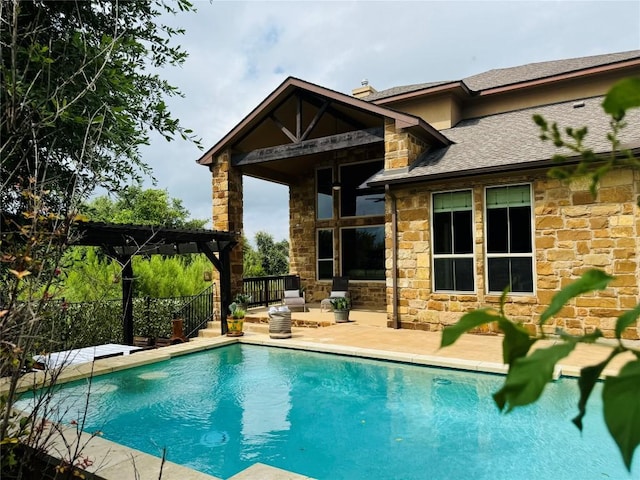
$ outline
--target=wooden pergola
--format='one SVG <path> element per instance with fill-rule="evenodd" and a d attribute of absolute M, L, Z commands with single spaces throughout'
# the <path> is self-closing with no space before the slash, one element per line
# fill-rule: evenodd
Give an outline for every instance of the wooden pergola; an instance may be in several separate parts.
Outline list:
<path fill-rule="evenodd" d="M 131 258 L 136 255 L 152 255 L 156 254 L 168 256 L 181 254 L 204 253 L 220 274 L 221 330 L 222 334 L 227 334 L 227 312 L 231 296 L 230 252 L 238 242 L 238 233 L 199 229 L 189 229 L 127 224 L 114 224 L 88 221 L 74 223 L 72 245 L 95 246 L 103 248 L 107 254 L 117 260 L 122 266 L 122 286 L 124 342 L 129 345 L 133 344 L 133 306 L 132 297 L 134 277 Z"/>

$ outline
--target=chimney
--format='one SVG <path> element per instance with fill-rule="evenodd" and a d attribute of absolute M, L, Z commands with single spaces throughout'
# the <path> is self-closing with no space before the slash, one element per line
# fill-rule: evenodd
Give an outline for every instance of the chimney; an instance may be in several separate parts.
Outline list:
<path fill-rule="evenodd" d="M 368 79 L 363 79 L 361 82 L 361 87 L 352 90 L 352 95 L 357 98 L 361 99 L 366 97 L 377 92 L 373 87 L 369 85 Z"/>

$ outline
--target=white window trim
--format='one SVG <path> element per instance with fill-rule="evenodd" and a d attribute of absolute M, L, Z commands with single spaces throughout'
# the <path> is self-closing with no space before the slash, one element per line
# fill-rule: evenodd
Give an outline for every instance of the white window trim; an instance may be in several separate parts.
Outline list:
<path fill-rule="evenodd" d="M 485 291 L 486 295 L 502 295 L 503 291 L 489 291 L 489 276 L 488 258 L 523 258 L 521 257 L 531 258 L 532 264 L 532 292 L 509 292 L 507 296 L 515 296 L 524 297 L 537 295 L 537 280 L 535 254 L 535 234 L 534 193 L 533 184 L 530 182 L 517 182 L 519 183 L 491 185 L 484 187 L 483 195 L 484 233 L 484 241 Z M 530 193 L 531 250 L 532 249 L 531 253 L 516 253 L 512 254 L 506 253 L 500 253 L 488 254 L 488 235 L 487 230 L 488 226 L 487 217 L 487 208 L 486 201 L 488 189 L 515 186 L 527 185 L 528 184 Z"/>
<path fill-rule="evenodd" d="M 458 189 L 454 190 L 450 190 L 431 192 L 430 213 L 430 217 L 429 221 L 430 225 L 431 253 L 431 262 L 432 292 L 439 293 L 462 295 L 477 295 L 477 268 L 475 258 L 476 247 L 475 246 L 475 210 L 474 193 L 473 189 Z M 468 254 L 435 254 L 434 249 L 434 224 L 433 220 L 434 210 L 434 196 L 438 194 L 462 192 L 465 191 L 471 191 L 472 231 L 472 253 Z M 435 283 L 435 260 L 441 258 L 472 258 L 474 287 L 472 291 L 452 290 L 436 290 Z"/>
<path fill-rule="evenodd" d="M 333 250 L 335 243 L 335 228 L 317 228 L 316 231 L 316 281 L 329 281 L 332 279 L 319 279 L 319 269 L 320 261 L 326 261 L 331 260 L 332 264 L 332 276 L 335 271 L 335 256 Z M 319 246 L 319 235 L 320 231 L 327 231 L 325 230 L 331 231 L 332 237 L 332 254 L 331 258 L 320 258 L 318 244 Z"/>
<path fill-rule="evenodd" d="M 340 251 L 340 255 L 338 265 L 340 271 L 339 275 L 344 275 L 342 271 L 342 261 L 343 257 L 342 244 L 343 246 L 342 237 L 342 230 L 352 230 L 360 228 L 375 228 L 382 227 L 384 232 L 386 228 L 386 224 L 382 223 L 381 224 L 369 225 L 350 226 L 340 227 L 339 229 Z M 386 260 L 386 252 L 383 258 L 383 270 L 385 270 L 385 278 L 380 280 L 376 279 L 365 279 L 349 280 L 350 283 L 386 283 L 386 270 L 385 266 Z M 385 246 L 385 253 L 386 251 L 386 244 Z"/>
<path fill-rule="evenodd" d="M 318 172 L 321 170 L 329 170 L 331 173 L 331 178 L 333 179 L 334 172 L 333 171 L 333 167 L 329 166 L 323 167 L 317 167 L 315 170 L 315 176 L 314 180 L 315 184 L 315 192 L 314 190 L 315 198 L 315 220 L 318 221 L 331 220 L 335 218 L 334 211 L 335 213 L 334 202 L 335 202 L 334 197 L 333 190 L 331 196 L 332 200 L 331 217 L 327 217 L 319 218 L 319 205 L 318 198 L 319 194 L 318 189 Z"/>
<path fill-rule="evenodd" d="M 342 191 L 339 192 L 340 197 L 338 203 L 338 209 L 341 220 L 342 219 L 371 218 L 384 216 L 386 212 L 386 196 L 385 199 L 385 206 L 382 213 L 378 214 L 366 215 L 360 215 L 344 216 L 342 210 Z M 338 181 L 342 183 L 342 167 L 348 167 L 360 164 L 364 164 L 383 161 L 383 169 L 384 167 L 384 158 L 374 158 L 376 159 L 362 160 L 364 161 L 353 162 L 342 164 L 337 167 L 338 175 Z M 384 197 L 384 190 L 382 194 Z"/>

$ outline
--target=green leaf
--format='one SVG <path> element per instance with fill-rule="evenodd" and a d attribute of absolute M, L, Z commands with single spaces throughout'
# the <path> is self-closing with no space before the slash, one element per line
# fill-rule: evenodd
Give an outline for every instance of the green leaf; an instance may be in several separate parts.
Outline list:
<path fill-rule="evenodd" d="M 568 341 L 584 343 L 594 343 L 600 338 L 604 336 L 602 332 L 597 328 L 594 332 L 580 336 L 574 336 L 567 333 L 561 330 L 558 330 L 557 333 L 563 340 Z"/>
<path fill-rule="evenodd" d="M 619 120 L 623 118 L 627 110 L 636 107 L 640 107 L 640 78 L 636 77 L 626 78 L 615 83 L 613 87 L 608 92 L 603 102 L 602 106 L 606 113 Z"/>
<path fill-rule="evenodd" d="M 640 315 L 640 303 L 635 308 L 626 312 L 619 316 L 616 322 L 615 330 L 616 338 L 620 339 L 624 330 L 629 326 L 635 323 L 637 319 Z"/>
<path fill-rule="evenodd" d="M 503 363 L 511 365 L 517 359 L 526 356 L 532 345 L 536 342 L 536 338 L 531 338 L 528 332 L 522 326 L 510 321 L 505 318 L 500 318 L 498 321 L 499 328 L 504 332 L 503 345 Z"/>
<path fill-rule="evenodd" d="M 580 393 L 580 398 L 578 403 L 579 413 L 572 421 L 581 432 L 583 427 L 582 420 L 586 412 L 586 404 L 595 385 L 603 371 L 612 359 L 623 351 L 620 349 L 614 349 L 606 359 L 600 363 L 582 368 L 578 382 Z"/>
<path fill-rule="evenodd" d="M 610 433 L 616 442 L 621 453 L 626 467 L 630 470 L 634 451 L 636 447 L 640 442 L 640 361 L 634 360 L 626 364 L 617 376 L 606 378 L 603 390 L 603 406 L 605 421 Z"/>
<path fill-rule="evenodd" d="M 595 290 L 602 290 L 606 288 L 608 284 L 613 278 L 601 270 L 593 269 L 584 273 L 579 279 L 560 290 L 552 299 L 550 306 L 542 313 L 540 320 L 541 325 L 552 316 L 560 311 L 570 299 L 582 294 Z"/>
<path fill-rule="evenodd" d="M 443 331 L 440 348 L 442 348 L 453 344 L 463 334 L 476 327 L 496 321 L 501 318 L 494 310 L 488 309 L 480 309 L 464 314 L 456 324 L 444 328 Z"/>
<path fill-rule="evenodd" d="M 503 387 L 493 395 L 495 402 L 501 411 L 507 408 L 507 412 L 518 406 L 528 405 L 536 401 L 542 393 L 546 384 L 552 380 L 554 368 L 557 362 L 568 355 L 576 347 L 574 342 L 558 344 L 544 349 L 535 350 L 530 356 L 517 359 L 511 366 Z"/>

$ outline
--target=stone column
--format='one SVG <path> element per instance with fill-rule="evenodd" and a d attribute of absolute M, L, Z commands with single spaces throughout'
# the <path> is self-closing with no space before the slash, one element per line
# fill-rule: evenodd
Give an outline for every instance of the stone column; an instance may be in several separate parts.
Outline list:
<path fill-rule="evenodd" d="M 243 233 L 243 192 L 242 175 L 239 169 L 233 168 L 230 164 L 230 152 L 226 150 L 215 158 L 210 168 L 212 175 L 212 229 L 217 230 Z M 230 251 L 231 272 L 231 290 L 233 295 L 242 291 L 243 265 L 243 259 L 242 246 L 239 244 Z M 220 277 L 215 271 L 214 277 L 219 286 Z"/>
<path fill-rule="evenodd" d="M 397 128 L 393 119 L 385 119 L 385 171 L 406 170 L 428 148 L 427 144 L 407 131 Z M 398 259 L 398 276 L 407 276 L 407 267 L 415 268 L 416 259 L 412 257 L 417 253 L 411 249 L 408 254 L 405 250 L 408 239 L 403 235 L 423 235 L 422 230 L 428 231 L 428 218 L 423 218 L 428 210 L 421 205 L 417 205 L 408 211 L 401 201 L 397 208 L 402 211 L 397 217 L 400 227 L 396 240 Z M 386 294 L 388 323 L 393 321 L 393 276 L 397 274 L 393 269 L 392 261 L 393 253 L 393 241 L 392 234 L 393 230 L 388 222 L 391 221 L 393 212 L 387 210 L 387 228 L 385 228 L 386 260 Z M 402 317 L 407 315 L 409 302 L 417 297 L 409 298 L 415 292 L 407 288 L 407 279 L 403 278 L 398 281 L 400 292 L 398 310 L 399 321 L 402 321 Z M 417 275 L 429 275 L 428 261 L 426 268 L 422 269 L 424 265 L 420 264 L 421 270 Z M 412 232 L 404 233 L 402 227 L 411 224 Z M 412 237 L 408 243 L 414 248 L 413 241 L 417 239 Z M 386 198 L 387 206 L 391 205 L 391 198 Z M 423 256 L 429 253 L 425 252 Z"/>

